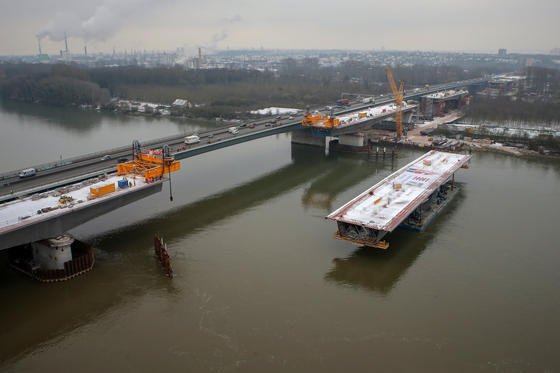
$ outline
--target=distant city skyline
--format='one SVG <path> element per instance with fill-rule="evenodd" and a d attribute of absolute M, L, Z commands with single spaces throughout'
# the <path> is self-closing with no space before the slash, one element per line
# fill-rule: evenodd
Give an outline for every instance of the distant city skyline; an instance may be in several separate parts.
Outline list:
<path fill-rule="evenodd" d="M 552 0 L 521 1 L 517 0 L 473 1 L 426 0 L 422 1 L 405 0 L 395 3 L 379 1 L 351 0 L 329 4 L 319 0 L 276 0 L 266 1 L 246 0 L 233 4 L 224 0 L 190 1 L 168 0 L 108 0 L 96 1 L 44 0 L 40 2 L 0 0 L 0 55 L 14 55 L 37 54 L 39 37 L 43 53 L 55 54 L 64 49 L 64 34 L 68 35 L 70 53 L 82 53 L 86 44 L 89 53 L 138 50 L 163 50 L 172 51 L 184 47 L 192 53 L 199 45 L 207 50 L 256 48 L 275 49 L 336 49 L 365 50 L 380 49 L 409 51 L 414 50 L 496 53 L 501 47 L 512 53 L 548 53 L 559 46 L 560 25 L 556 19 L 560 11 L 560 2 Z"/>

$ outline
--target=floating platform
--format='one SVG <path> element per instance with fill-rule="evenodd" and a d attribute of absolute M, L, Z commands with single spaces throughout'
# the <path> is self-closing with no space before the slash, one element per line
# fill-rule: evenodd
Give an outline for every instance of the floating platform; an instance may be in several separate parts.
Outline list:
<path fill-rule="evenodd" d="M 435 198 L 428 200 L 424 205 L 422 209 L 418 208 L 415 212 L 407 217 L 407 218 L 397 227 L 419 232 L 423 232 L 432 222 L 459 193 L 461 189 L 454 183 L 449 183 L 442 185 L 441 189 Z"/>
<path fill-rule="evenodd" d="M 358 245 L 384 249 L 388 248 L 389 244 L 383 240 L 384 236 L 392 231 L 402 224 L 416 230 L 423 230 L 457 192 L 454 183 L 454 173 L 461 167 L 466 168 L 471 156 L 467 155 L 436 151 L 432 150 L 382 180 L 327 216 L 327 218 L 337 222 L 338 228 L 336 238 L 347 240 Z"/>

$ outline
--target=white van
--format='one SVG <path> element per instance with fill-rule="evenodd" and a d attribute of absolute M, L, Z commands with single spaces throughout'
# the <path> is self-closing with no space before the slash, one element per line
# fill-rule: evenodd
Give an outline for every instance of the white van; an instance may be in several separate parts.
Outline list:
<path fill-rule="evenodd" d="M 237 127 L 229 127 L 228 129 L 228 133 L 229 131 L 230 133 L 235 135 L 236 134 L 240 131 L 239 130 Z"/>
<path fill-rule="evenodd" d="M 32 168 L 27 168 L 29 169 L 24 169 L 19 172 L 18 175 L 21 179 L 22 178 L 33 176 L 36 174 L 36 169 Z"/>
<path fill-rule="evenodd" d="M 200 142 L 200 139 L 198 135 L 192 135 L 185 137 L 185 141 L 184 139 L 185 144 L 194 144 Z"/>

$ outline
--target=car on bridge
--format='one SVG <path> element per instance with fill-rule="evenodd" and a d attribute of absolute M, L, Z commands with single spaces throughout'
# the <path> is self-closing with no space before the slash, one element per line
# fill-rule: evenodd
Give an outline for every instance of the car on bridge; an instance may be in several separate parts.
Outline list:
<path fill-rule="evenodd" d="M 19 177 L 22 178 L 34 176 L 36 173 L 36 169 L 34 168 L 28 168 L 20 171 L 18 174 Z"/>
<path fill-rule="evenodd" d="M 200 137 L 197 135 L 190 135 L 185 137 L 184 142 L 186 144 L 194 144 L 200 142 Z"/>
<path fill-rule="evenodd" d="M 108 160 L 112 159 L 111 155 L 107 155 L 109 154 L 105 155 L 102 157 L 101 158 L 102 161 Z"/>

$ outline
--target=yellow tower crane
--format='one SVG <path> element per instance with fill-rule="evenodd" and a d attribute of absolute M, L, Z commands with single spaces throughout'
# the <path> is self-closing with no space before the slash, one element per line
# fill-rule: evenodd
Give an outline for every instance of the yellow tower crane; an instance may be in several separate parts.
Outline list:
<path fill-rule="evenodd" d="M 404 97 L 404 82 L 401 80 L 399 88 L 398 89 L 394 79 L 392 68 L 388 64 L 385 69 L 388 81 L 389 81 L 393 94 L 395 98 L 397 108 L 395 113 L 396 131 L 396 136 L 397 140 L 400 140 L 403 134 L 402 108 L 402 105 Z"/>

